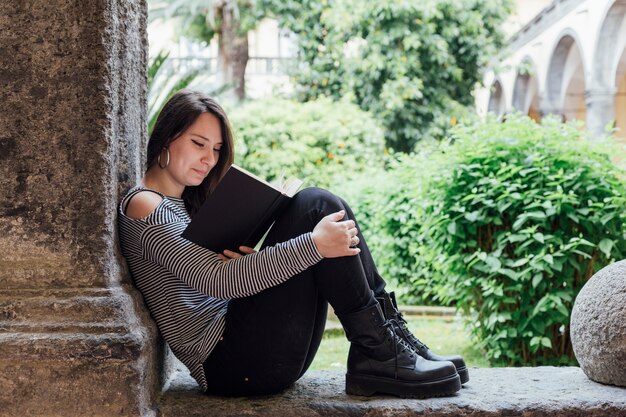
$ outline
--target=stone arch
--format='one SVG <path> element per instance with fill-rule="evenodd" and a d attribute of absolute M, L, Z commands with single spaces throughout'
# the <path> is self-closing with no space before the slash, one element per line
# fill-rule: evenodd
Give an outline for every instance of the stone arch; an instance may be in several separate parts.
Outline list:
<path fill-rule="evenodd" d="M 616 0 L 607 10 L 596 41 L 594 58 L 592 87 L 597 89 L 600 88 L 610 88 L 614 86 L 615 75 L 619 64 L 619 57 L 626 43 L 626 33 L 624 30 L 624 18 L 626 15 L 626 0 Z M 613 48 L 607 48 L 607 44 L 613 46 Z"/>
<path fill-rule="evenodd" d="M 540 121 L 540 113 L 539 106 L 540 102 L 539 95 L 539 85 L 537 75 L 537 68 L 531 57 L 527 56 L 520 63 L 517 68 L 517 74 L 514 86 L 512 106 L 517 110 L 529 116 L 536 121 Z"/>
<path fill-rule="evenodd" d="M 547 96 L 552 112 L 561 114 L 565 121 L 575 119 L 586 120 L 586 107 L 585 94 L 586 90 L 584 57 L 576 34 L 570 30 L 566 30 L 561 35 L 551 55 L 546 84 Z"/>
<path fill-rule="evenodd" d="M 492 84 L 490 88 L 490 95 L 488 107 L 488 112 L 492 112 L 499 116 L 505 113 L 506 109 L 506 99 L 503 87 L 501 82 L 497 78 Z"/>
<path fill-rule="evenodd" d="M 605 124 L 614 119 L 615 126 L 619 129 L 617 135 L 626 139 L 626 0 L 616 0 L 608 7 L 599 31 L 595 48 L 594 67 L 591 92 L 595 101 L 605 101 L 596 103 L 597 107 L 604 107 L 604 117 L 594 122 L 597 130 L 601 130 Z M 597 119 L 600 114 L 593 116 Z M 613 107 L 613 112 L 609 111 Z"/>

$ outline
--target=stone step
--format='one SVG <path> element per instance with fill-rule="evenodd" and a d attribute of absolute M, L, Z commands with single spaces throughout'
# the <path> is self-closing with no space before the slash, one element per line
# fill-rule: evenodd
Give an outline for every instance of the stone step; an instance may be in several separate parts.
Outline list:
<path fill-rule="evenodd" d="M 2 346 L 2 352 L 5 357 L 16 358 L 29 357 L 41 361 L 71 361 L 79 358 L 92 360 L 101 357 L 120 359 L 139 355 L 140 348 L 145 342 L 145 336 L 139 331 L 134 331 L 127 328 L 124 333 L 100 333 L 96 332 L 72 333 L 68 334 L 54 332 L 33 334 L 15 333 L 0 333 L 0 346 Z M 6 359 L 0 358 L 0 362 Z"/>
<path fill-rule="evenodd" d="M 39 416 L 54 417 L 83 415 L 92 417 L 154 415 L 143 412 L 146 404 L 139 404 L 132 398 L 139 398 L 149 403 L 153 395 L 145 389 L 146 372 L 142 365 L 154 360 L 152 346 L 145 346 L 149 342 L 142 329 L 129 329 L 122 333 L 108 333 L 96 334 L 98 330 L 83 329 L 83 333 L 0 333 L 0 405 L 0 416 Z"/>
<path fill-rule="evenodd" d="M 97 329 L 98 333 L 109 332 L 116 332 L 122 330 L 114 323 L 123 321 L 124 307 L 122 298 L 114 296 L 110 289 L 64 289 L 32 292 L 23 290 L 18 291 L 4 290 L 0 291 L 0 332 L 21 332 L 28 331 L 32 332 L 59 331 L 80 331 L 85 327 Z"/>
<path fill-rule="evenodd" d="M 108 288 L 0 289 L 0 406 L 0 416 L 40 416 L 53 417 L 87 415 L 95 417 L 120 416 L 154 417 L 154 407 L 159 377 L 156 365 L 161 347 L 156 341 L 156 329 L 150 320 L 140 321 L 133 311 L 145 312 L 131 296 L 132 287 L 112 286 Z"/>
<path fill-rule="evenodd" d="M 0 320 L 0 334 L 7 333 L 27 333 L 31 334 L 46 333 L 82 333 L 87 332 L 95 334 L 114 333 L 118 333 L 127 331 L 127 327 L 120 322 L 103 322 L 99 323 L 73 322 L 69 321 L 64 323 L 50 322 L 43 321 L 35 323 L 19 323 L 4 321 Z"/>
<path fill-rule="evenodd" d="M 290 389 L 278 395 L 246 398 L 224 398 L 204 395 L 186 371 L 182 370 L 177 373 L 159 402 L 159 416 L 164 417 L 193 417 L 208 416 L 223 417 L 248 416 L 315 417 L 334 416 L 348 417 L 377 416 L 482 417 L 522 416 L 527 417 L 563 416 L 574 417 L 626 417 L 626 388 L 598 384 L 588 379 L 578 367 L 527 367 L 523 368 L 474 368 L 470 370 L 470 382 L 452 397 L 417 400 L 401 399 L 389 396 L 365 397 L 349 396 L 344 393 L 344 374 L 336 371 L 310 371 Z"/>

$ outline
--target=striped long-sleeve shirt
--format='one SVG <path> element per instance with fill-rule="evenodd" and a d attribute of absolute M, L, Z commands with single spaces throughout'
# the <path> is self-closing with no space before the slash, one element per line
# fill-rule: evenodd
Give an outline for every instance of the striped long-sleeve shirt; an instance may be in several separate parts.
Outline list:
<path fill-rule="evenodd" d="M 220 260 L 216 253 L 192 243 L 180 236 L 191 219 L 182 199 L 170 197 L 158 193 L 163 199 L 152 213 L 143 219 L 133 219 L 124 214 L 129 200 L 137 193 L 147 188 L 135 187 L 126 194 L 120 203 L 118 216 L 121 247 L 128 264 L 132 277 L 161 333 L 173 352 L 189 369 L 191 374 L 205 391 L 206 379 L 202 365 L 223 333 L 228 299 L 249 296 L 279 284 L 321 260 L 310 233 L 305 234 L 255 253 L 227 261 Z"/>

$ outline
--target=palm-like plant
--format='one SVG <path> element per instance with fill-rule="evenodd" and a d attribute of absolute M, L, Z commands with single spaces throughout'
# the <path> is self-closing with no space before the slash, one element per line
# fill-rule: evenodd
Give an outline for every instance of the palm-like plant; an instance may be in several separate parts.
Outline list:
<path fill-rule="evenodd" d="M 193 70 L 182 73 L 174 71 L 168 60 L 169 52 L 160 51 L 156 56 L 150 59 L 148 70 L 148 131 L 151 133 L 159 112 L 165 103 L 175 92 L 188 86 L 195 79 L 198 74 L 199 70 Z"/>
<path fill-rule="evenodd" d="M 216 86 L 214 83 L 206 82 L 206 77 L 199 76 L 201 71 L 200 69 L 192 69 L 180 70 L 174 67 L 168 59 L 169 52 L 160 51 L 156 56 L 150 59 L 148 70 L 148 132 L 151 133 L 159 113 L 164 104 L 170 98 L 178 91 L 188 87 L 192 87 L 211 95 L 217 95 L 224 92 L 224 88 Z"/>

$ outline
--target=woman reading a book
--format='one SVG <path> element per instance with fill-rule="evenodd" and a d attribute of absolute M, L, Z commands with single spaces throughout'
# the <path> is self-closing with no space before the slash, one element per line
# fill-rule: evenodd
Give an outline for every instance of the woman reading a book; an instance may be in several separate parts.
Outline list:
<path fill-rule="evenodd" d="M 302 376 L 311 363 L 322 338 L 329 302 L 339 318 L 351 343 L 346 376 L 346 393 L 358 395 L 388 394 L 413 398 L 452 395 L 468 380 L 467 367 L 460 356 L 442 357 L 433 353 L 409 331 L 392 294 L 387 293 L 350 208 L 345 201 L 329 192 L 318 188 L 308 188 L 298 192 L 271 229 L 258 252 L 244 246 L 215 253 L 181 237 L 183 230 L 233 162 L 233 138 L 225 112 L 212 98 L 196 92 L 182 90 L 171 98 L 160 113 L 148 143 L 146 171 L 140 184 L 129 191 L 121 201 L 119 214 L 121 246 L 133 278 L 162 334 L 175 355 L 185 364 L 205 391 L 212 394 L 245 396 L 280 392 Z"/>

